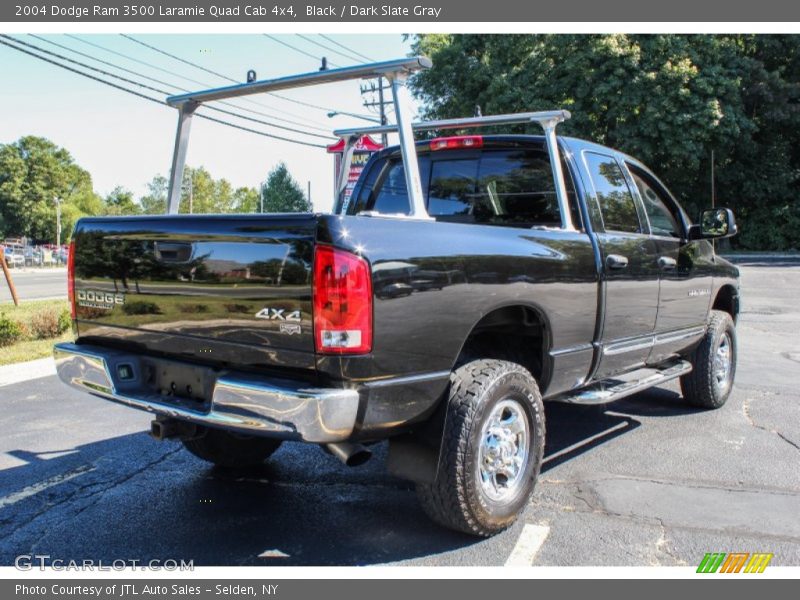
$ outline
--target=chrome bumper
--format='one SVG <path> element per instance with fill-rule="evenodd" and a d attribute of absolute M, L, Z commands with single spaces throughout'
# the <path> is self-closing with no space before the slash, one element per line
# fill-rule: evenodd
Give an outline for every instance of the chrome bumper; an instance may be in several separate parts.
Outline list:
<path fill-rule="evenodd" d="M 99 397 L 157 414 L 242 433 L 318 443 L 338 442 L 349 439 L 355 425 L 359 402 L 358 391 L 350 389 L 326 389 L 312 388 L 299 382 L 262 378 L 244 374 L 222 373 L 214 383 L 212 397 L 205 410 L 198 410 L 189 403 L 177 400 L 166 402 L 160 394 L 145 387 L 142 382 L 142 356 L 94 346 L 59 343 L 53 348 L 57 372 L 62 381 L 75 388 Z M 124 381 L 119 378 L 120 365 L 131 366 L 133 375 Z"/>

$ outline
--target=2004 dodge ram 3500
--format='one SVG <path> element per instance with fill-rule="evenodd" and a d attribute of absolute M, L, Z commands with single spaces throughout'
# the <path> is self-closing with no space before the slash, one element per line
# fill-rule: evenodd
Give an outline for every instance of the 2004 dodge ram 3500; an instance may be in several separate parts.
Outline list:
<path fill-rule="evenodd" d="M 340 194 L 333 214 L 179 215 L 83 219 L 76 225 L 68 263 L 76 341 L 56 345 L 57 370 L 63 381 L 88 393 L 155 413 L 153 436 L 180 439 L 190 452 L 215 464 L 237 467 L 262 463 L 285 439 L 319 444 L 348 464 L 359 464 L 369 456 L 368 443 L 389 439 L 388 470 L 414 481 L 425 512 L 442 525 L 478 535 L 491 535 L 510 525 L 529 500 L 542 462 L 545 434 L 543 400 L 604 404 L 679 377 L 685 401 L 703 409 L 723 406 L 734 382 L 739 289 L 737 268 L 715 255 L 710 239 L 731 236 L 737 231 L 732 212 L 721 207 L 704 211 L 695 225 L 653 172 L 634 158 L 593 143 L 555 135 L 555 125 L 569 115 L 563 111 L 411 124 L 403 110 L 404 68 L 378 71 L 390 79 L 398 105 L 398 125 L 373 128 L 397 130 L 401 143 L 372 156 L 347 202 Z M 461 135 L 414 142 L 413 131 L 460 129 L 519 122 L 539 123 L 545 135 Z M 221 97 L 214 90 L 170 99 L 185 120 L 200 102 Z M 173 163 L 172 202 L 183 164 Z M 274 81 L 240 85 L 283 90 Z M 179 123 L 176 157 L 185 132 Z M 357 131 L 339 132 L 350 144 Z"/>

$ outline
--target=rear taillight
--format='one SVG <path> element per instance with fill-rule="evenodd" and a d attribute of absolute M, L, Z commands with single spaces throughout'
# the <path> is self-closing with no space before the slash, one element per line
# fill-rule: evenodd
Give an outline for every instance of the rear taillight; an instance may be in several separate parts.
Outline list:
<path fill-rule="evenodd" d="M 430 141 L 430 150 L 434 151 L 452 149 L 482 148 L 483 144 L 483 137 L 481 136 L 471 135 L 473 136 L 457 136 L 437 138 Z"/>
<path fill-rule="evenodd" d="M 70 306 L 71 316 L 74 320 L 76 317 L 76 310 L 74 286 L 74 241 L 69 243 L 67 263 L 67 279 L 68 297 Z"/>
<path fill-rule="evenodd" d="M 317 352 L 331 354 L 355 354 L 370 353 L 372 346 L 372 290 L 370 268 L 366 260 L 354 254 L 328 246 L 320 245 L 315 248 L 314 265 L 313 304 L 315 344 Z"/>

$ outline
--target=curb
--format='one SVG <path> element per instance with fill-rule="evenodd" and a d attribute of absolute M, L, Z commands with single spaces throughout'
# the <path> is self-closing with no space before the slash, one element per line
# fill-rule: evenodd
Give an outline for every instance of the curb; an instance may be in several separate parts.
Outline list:
<path fill-rule="evenodd" d="M 0 366 L 0 387 L 6 386 L 45 377 L 51 376 L 56 374 L 55 364 L 52 357 L 43 358 L 31 361 Z"/>

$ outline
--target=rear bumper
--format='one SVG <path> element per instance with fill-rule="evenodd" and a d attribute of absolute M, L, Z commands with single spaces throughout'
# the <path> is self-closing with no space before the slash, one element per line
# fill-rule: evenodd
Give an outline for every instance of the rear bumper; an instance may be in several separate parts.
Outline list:
<path fill-rule="evenodd" d="M 160 394 L 147 388 L 142 381 L 142 356 L 95 346 L 61 343 L 55 345 L 54 351 L 57 373 L 63 382 L 77 389 L 105 399 L 160 415 L 186 420 L 195 423 L 247 434 L 318 443 L 345 441 L 350 437 L 355 426 L 359 403 L 358 391 L 351 389 L 313 388 L 302 382 L 258 377 L 245 374 L 222 373 L 215 377 L 211 399 L 201 411 L 189 402 L 174 400 L 167 402 Z M 119 375 L 121 365 L 131 367 L 132 376 L 123 381 Z"/>

